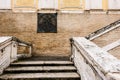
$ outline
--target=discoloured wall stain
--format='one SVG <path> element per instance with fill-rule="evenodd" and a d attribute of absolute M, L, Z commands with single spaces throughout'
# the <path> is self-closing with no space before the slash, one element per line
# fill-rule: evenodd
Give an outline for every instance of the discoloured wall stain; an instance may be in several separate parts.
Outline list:
<path fill-rule="evenodd" d="M 61 0 L 63 1 L 59 1 L 59 3 L 60 9 L 67 10 L 83 10 L 85 6 L 85 0 Z"/>
<path fill-rule="evenodd" d="M 34 55 L 45 56 L 66 56 L 70 55 L 70 45 L 69 38 L 73 37 L 84 36 L 88 35 L 89 33 L 94 32 L 94 31 L 99 29 L 119 19 L 120 19 L 120 15 L 98 15 L 74 14 L 67 14 L 59 13 L 58 16 L 58 23 L 57 21 L 58 29 L 58 33 L 37 33 L 37 13 L 13 13 L 9 11 L 10 12 L 1 12 L 0 15 L 0 36 L 15 36 L 21 39 L 32 43 L 34 47 Z M 102 38 L 94 42 L 98 43 L 96 42 L 100 42 L 103 40 Z M 119 38 L 119 34 L 118 36 L 116 34 L 116 38 L 117 37 Z M 103 39 L 106 41 L 109 39 Z M 109 36 L 112 37 L 113 37 L 113 35 Z M 102 43 L 103 45 L 105 44 L 103 43 Z M 117 33 L 119 32 L 114 32 Z"/>

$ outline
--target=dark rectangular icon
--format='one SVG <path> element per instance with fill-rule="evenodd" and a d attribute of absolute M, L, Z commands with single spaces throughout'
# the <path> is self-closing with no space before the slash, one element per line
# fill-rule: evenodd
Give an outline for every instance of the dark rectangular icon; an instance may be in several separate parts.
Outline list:
<path fill-rule="evenodd" d="M 37 30 L 38 33 L 57 33 L 57 13 L 38 13 L 38 16 L 36 17 L 38 17 Z"/>

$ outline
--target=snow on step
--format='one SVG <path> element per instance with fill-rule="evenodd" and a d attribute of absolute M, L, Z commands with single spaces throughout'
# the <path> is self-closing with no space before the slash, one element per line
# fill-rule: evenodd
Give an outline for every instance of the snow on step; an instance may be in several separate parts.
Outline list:
<path fill-rule="evenodd" d="M 69 73 L 26 73 L 12 74 L 5 74 L 1 76 L 0 75 L 0 79 L 22 79 L 20 78 L 25 79 L 35 78 L 33 79 L 37 78 L 41 78 L 39 79 L 46 78 L 80 78 L 78 74 L 73 72 Z"/>
<path fill-rule="evenodd" d="M 32 65 L 36 64 L 40 64 L 38 65 L 42 64 L 40 65 L 45 64 L 74 64 L 72 62 L 68 61 L 21 61 L 13 63 L 10 65 L 23 65 L 21 64 L 26 65 L 31 65 L 34 64 Z"/>
<path fill-rule="evenodd" d="M 56 70 L 56 71 L 59 70 L 75 70 L 77 69 L 73 66 L 30 66 L 28 67 L 10 67 L 5 70 L 6 71 L 43 71 Z"/>

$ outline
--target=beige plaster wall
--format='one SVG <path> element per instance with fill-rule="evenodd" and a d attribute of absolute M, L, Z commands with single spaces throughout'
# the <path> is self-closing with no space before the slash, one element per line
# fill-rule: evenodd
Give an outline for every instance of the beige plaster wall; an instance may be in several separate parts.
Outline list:
<path fill-rule="evenodd" d="M 85 36 L 90 33 L 100 28 L 105 26 L 106 25 L 119 19 L 120 19 L 120 15 L 99 15 L 81 14 L 68 14 L 58 13 L 58 33 L 37 33 L 37 13 L 13 13 L 9 11 L 7 12 L 0 12 L 0 36 L 15 36 L 21 39 L 32 43 L 34 47 L 34 55 L 43 56 L 43 55 L 48 56 L 66 56 L 70 55 L 70 49 L 69 38 L 79 36 Z M 94 41 L 98 43 L 101 41 L 99 40 Z M 116 37 L 119 37 L 119 35 L 116 35 Z M 120 34 L 119 32 L 116 33 Z M 112 34 L 111 37 L 113 36 Z M 104 44 L 103 42 L 102 44 Z"/>

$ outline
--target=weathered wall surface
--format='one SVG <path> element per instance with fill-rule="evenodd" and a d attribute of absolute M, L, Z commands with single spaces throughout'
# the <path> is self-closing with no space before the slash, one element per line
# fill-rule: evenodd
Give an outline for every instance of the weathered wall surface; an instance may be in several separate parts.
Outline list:
<path fill-rule="evenodd" d="M 15 36 L 19 38 L 28 42 L 31 42 L 34 46 L 34 55 L 39 55 L 58 56 L 66 56 L 70 55 L 70 49 L 69 38 L 77 36 L 86 36 L 87 34 L 92 32 L 106 25 L 119 19 L 120 19 L 120 15 L 102 15 L 78 14 L 65 14 L 59 13 L 58 16 L 58 33 L 37 33 L 37 13 L 13 13 L 9 11 L 10 12 L 1 12 L 0 15 L 0 36 Z M 119 35 L 116 35 L 116 37 L 119 37 Z M 109 36 L 112 37 L 113 37 L 113 35 Z M 106 41 L 108 40 L 106 39 L 105 39 Z M 97 41 L 100 42 L 100 40 Z M 118 31 L 117 33 L 119 33 Z M 102 44 L 104 44 L 103 42 Z"/>

